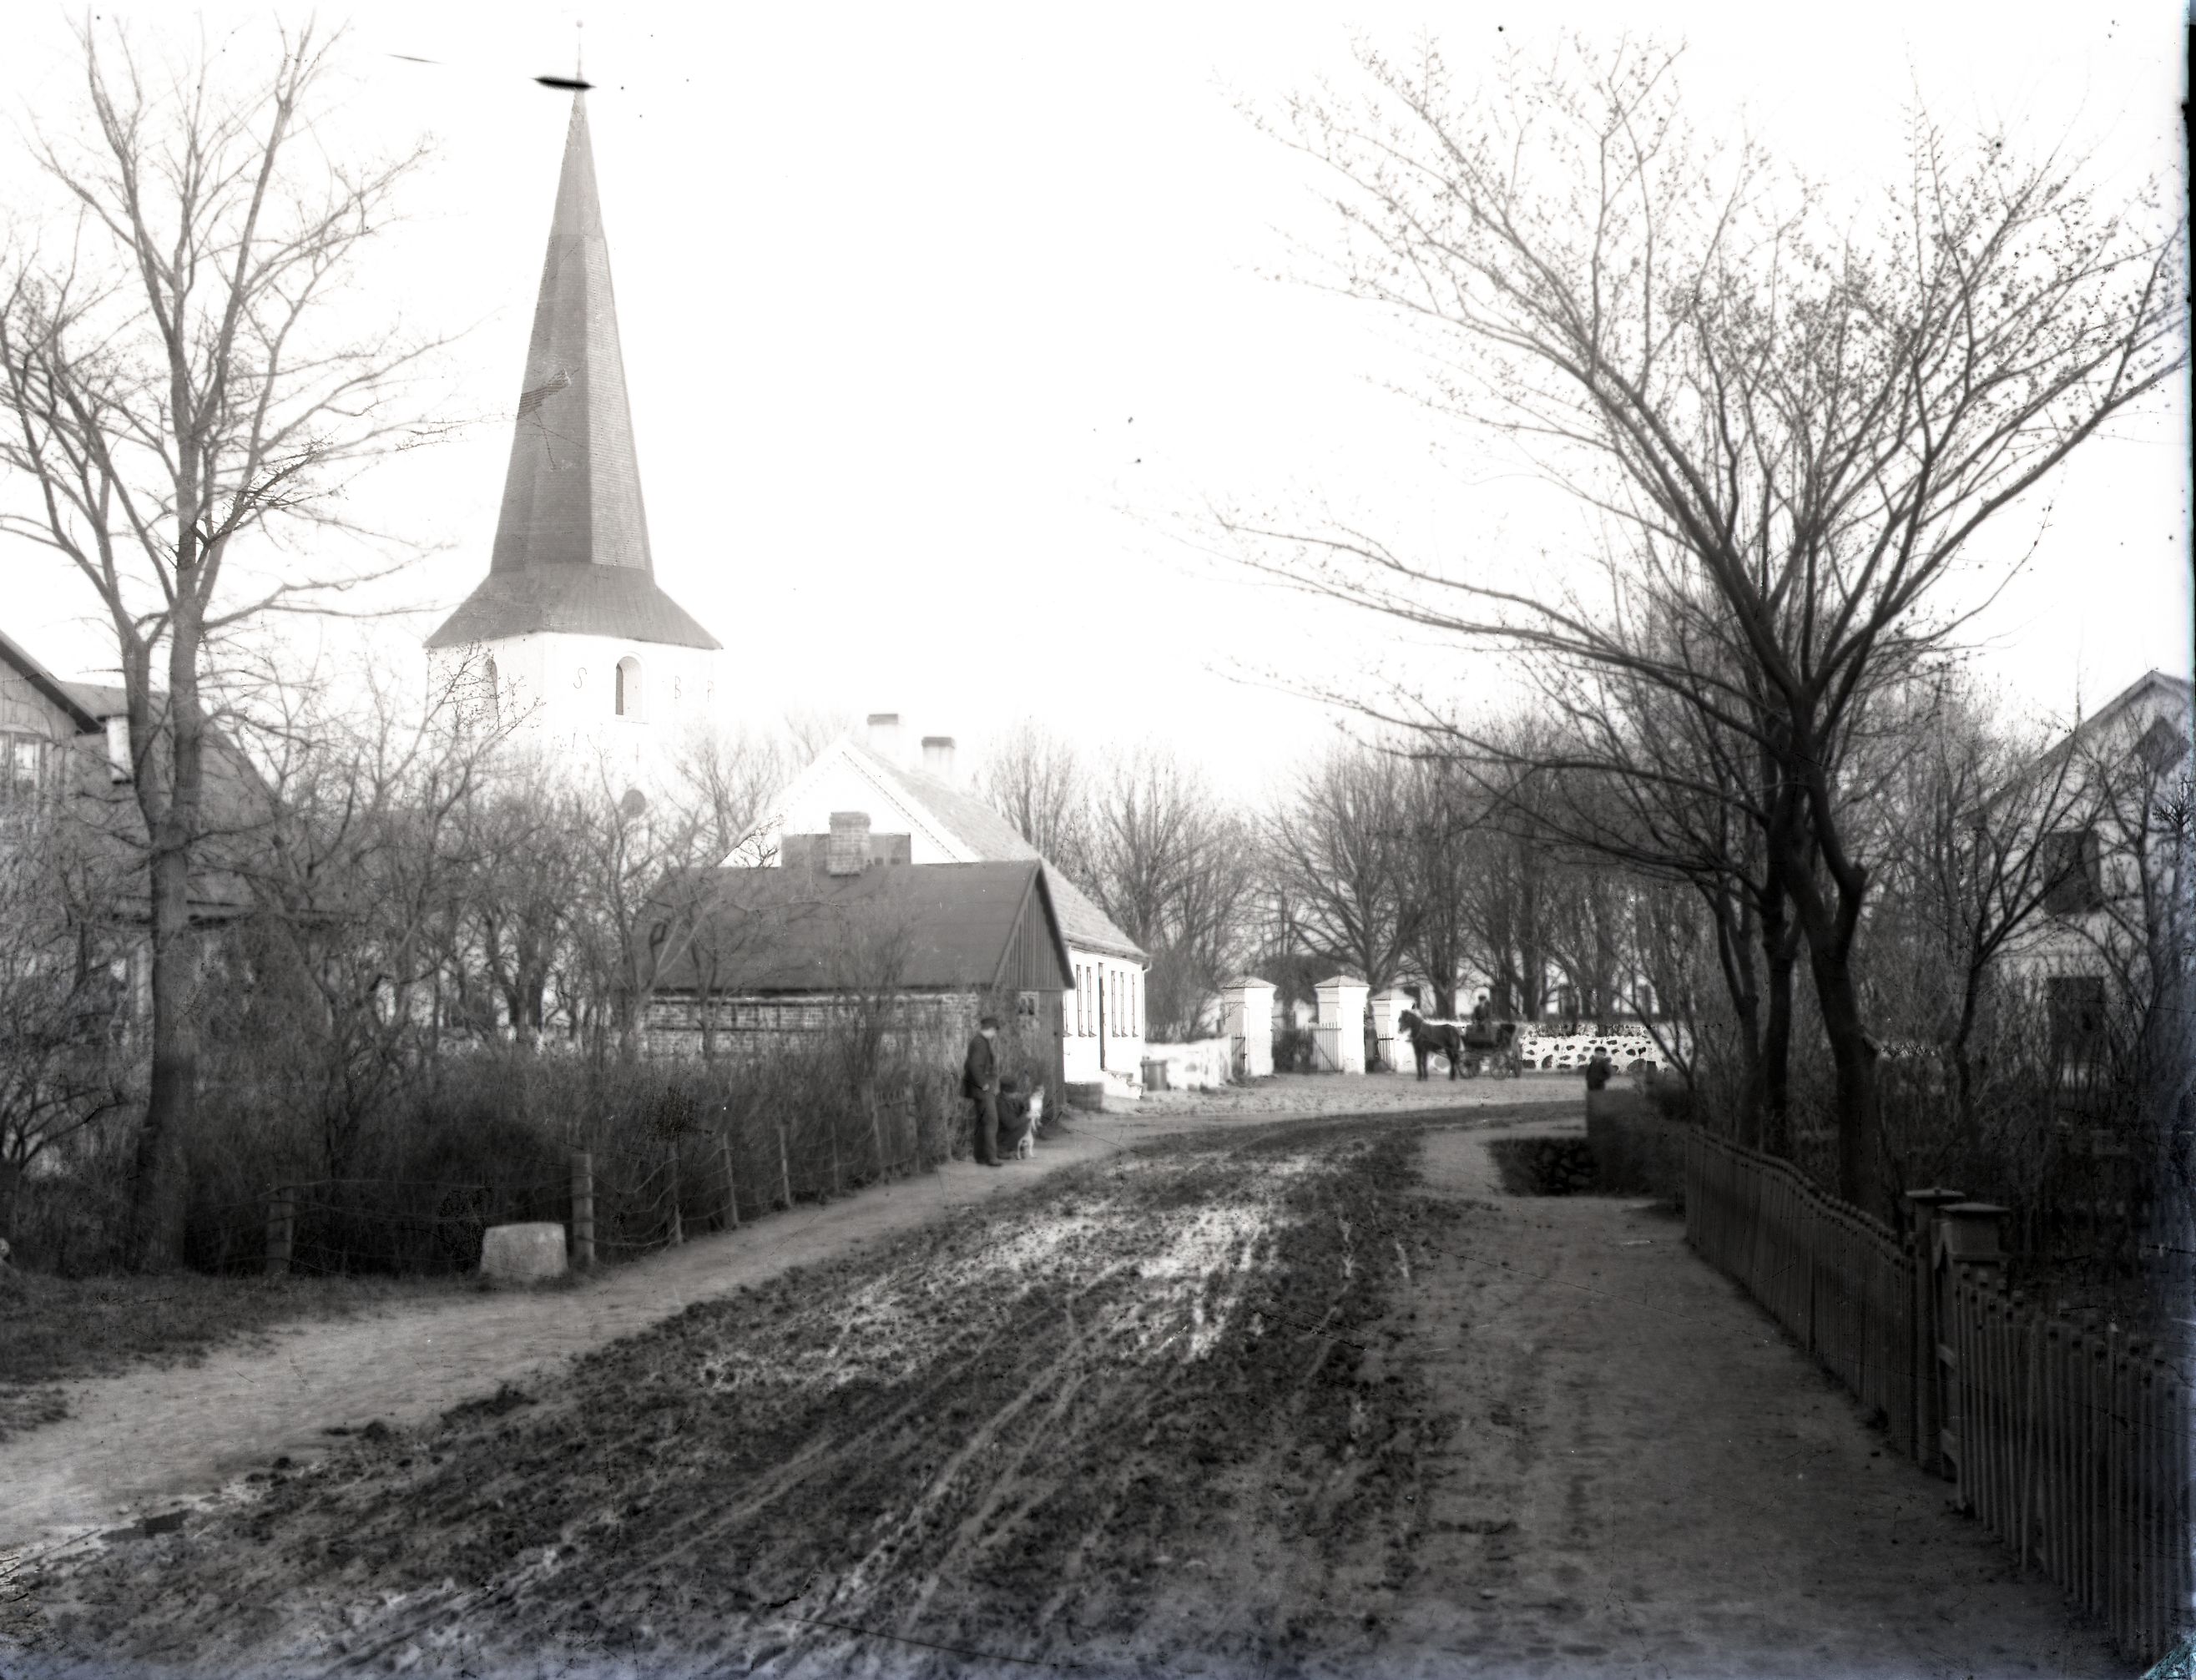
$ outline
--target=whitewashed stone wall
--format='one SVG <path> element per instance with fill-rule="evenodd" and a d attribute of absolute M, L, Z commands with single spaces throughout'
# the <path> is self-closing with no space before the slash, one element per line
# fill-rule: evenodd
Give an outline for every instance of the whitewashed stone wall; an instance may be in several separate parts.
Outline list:
<path fill-rule="evenodd" d="M 1147 1061 L 1162 1061 L 1166 1065 L 1168 1088 L 1182 1090 L 1210 1089 L 1229 1084 L 1234 1041 L 1225 1036 L 1181 1044 L 1152 1043 L 1144 1047 L 1143 1059 Z"/>

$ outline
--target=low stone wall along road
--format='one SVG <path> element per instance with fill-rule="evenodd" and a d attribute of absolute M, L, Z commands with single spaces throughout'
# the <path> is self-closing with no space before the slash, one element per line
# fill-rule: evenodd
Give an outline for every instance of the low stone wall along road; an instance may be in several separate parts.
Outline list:
<path fill-rule="evenodd" d="M 764 1274 L 698 1287 L 691 1305 L 629 1336 L 464 1401 L 387 1409 L 309 1462 L 265 1442 L 257 1466 L 174 1521 L 19 1554 L 0 1598 L 0 1673 L 901 1676 L 1063 1671 L 1090 1675 L 2104 1676 L 2124 1671 L 1910 1465 L 1731 1285 L 1684 1249 L 1679 1222 L 1643 1201 L 1505 1196 L 1484 1145 L 1494 1135 L 1576 1134 L 1575 1108 L 1150 1124 L 1124 1149 L 1087 1132 L 1014 1188 L 1002 1171 L 902 1228 L 877 1225 Z M 0 1449 L 0 1481 L 12 1479 L 43 1429 Z M 589 1291 L 479 1305 L 586 1302 Z"/>

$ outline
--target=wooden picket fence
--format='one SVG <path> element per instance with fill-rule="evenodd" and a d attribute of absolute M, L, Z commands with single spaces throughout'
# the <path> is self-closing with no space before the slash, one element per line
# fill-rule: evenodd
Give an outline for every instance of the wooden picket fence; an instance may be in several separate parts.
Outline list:
<path fill-rule="evenodd" d="M 1695 1131 L 1687 1142 L 1685 1205 L 1689 1241 L 1703 1257 L 1742 1284 L 1785 1329 L 1870 1409 L 1881 1412 L 1898 1450 L 1916 1456 L 1920 1435 L 1913 1396 L 1916 1354 L 1915 1260 L 1906 1244 L 1881 1222 L 1823 1192 L 1789 1164 Z"/>
<path fill-rule="evenodd" d="M 1926 1218 L 1904 1236 L 1815 1186 L 1789 1163 L 1695 1130 L 1686 1146 L 1687 1238 L 1703 1257 L 1742 1284 L 1799 1342 L 1883 1420 L 1899 1450 L 1957 1484 L 1961 1505 L 2103 1624 L 2124 1654 L 2146 1665 L 2159 1660 L 2191 1620 L 2191 1428 L 2195 1420 L 2183 1376 L 2141 1342 L 2049 1318 L 2006 1287 L 1997 1267 L 1957 1261 Z"/>

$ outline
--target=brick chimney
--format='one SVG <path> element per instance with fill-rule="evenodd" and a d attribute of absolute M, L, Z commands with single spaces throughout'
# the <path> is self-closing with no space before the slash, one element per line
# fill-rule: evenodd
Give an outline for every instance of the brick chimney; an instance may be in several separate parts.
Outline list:
<path fill-rule="evenodd" d="M 875 713 L 867 716 L 868 744 L 872 750 L 896 765 L 900 760 L 899 714 L 894 713 Z"/>
<path fill-rule="evenodd" d="M 825 869 L 830 876 L 859 875 L 867 867 L 870 853 L 870 817 L 866 811 L 831 812 Z"/>
<path fill-rule="evenodd" d="M 948 783 L 953 780 L 956 742 L 954 737 L 948 736 L 925 736 L 922 740 L 925 771 Z"/>

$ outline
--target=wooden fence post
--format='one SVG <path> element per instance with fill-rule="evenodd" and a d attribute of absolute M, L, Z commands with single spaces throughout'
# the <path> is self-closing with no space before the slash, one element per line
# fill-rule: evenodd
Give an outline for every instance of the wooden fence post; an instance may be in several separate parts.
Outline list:
<path fill-rule="evenodd" d="M 287 1186 L 278 1186 L 269 1192 L 264 1273 L 269 1276 L 286 1276 L 290 1269 L 292 1255 L 295 1205 L 293 1192 Z"/>
<path fill-rule="evenodd" d="M 593 1180 L 591 1152 L 575 1149 L 570 1155 L 571 1187 L 571 1236 L 573 1264 L 579 1270 L 592 1269 L 595 1257 L 595 1226 Z"/>
<path fill-rule="evenodd" d="M 794 1204 L 790 1189 L 787 1140 L 784 1123 L 781 1117 L 775 1123 L 779 1149 L 781 1173 L 781 1206 L 789 1210 Z"/>
<path fill-rule="evenodd" d="M 680 1179 L 679 1154 L 675 1142 L 671 1146 L 667 1164 L 669 1182 L 667 1192 L 670 1203 L 670 1232 L 667 1243 L 673 1246 L 683 1245 L 683 1219 L 680 1206 Z"/>
<path fill-rule="evenodd" d="M 737 1232 L 740 1223 L 729 1133 L 719 1133 L 719 1152 L 725 1181 L 726 1215 L 729 1228 Z"/>

